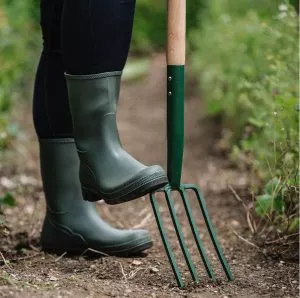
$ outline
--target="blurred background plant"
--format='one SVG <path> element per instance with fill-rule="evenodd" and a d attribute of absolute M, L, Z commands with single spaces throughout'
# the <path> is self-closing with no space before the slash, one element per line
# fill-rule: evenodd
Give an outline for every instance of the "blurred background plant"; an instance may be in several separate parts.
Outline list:
<path fill-rule="evenodd" d="M 298 209 L 299 187 L 299 170 L 298 166 L 299 146 L 299 108 L 298 99 L 299 84 L 298 75 L 299 71 L 298 16 L 294 7 L 285 2 L 273 1 L 253 1 L 243 0 L 233 1 L 219 0 L 210 2 L 206 15 L 201 18 L 202 26 L 201 31 L 195 30 L 192 36 L 192 42 L 194 50 L 192 54 L 192 64 L 195 75 L 200 73 L 199 82 L 209 115 L 221 115 L 224 139 L 223 148 L 231 152 L 231 157 L 236 163 L 249 165 L 266 185 L 261 195 L 256 196 L 255 208 L 257 215 L 268 219 L 277 232 L 295 232 L 298 228 L 299 218 Z"/>
<path fill-rule="evenodd" d="M 18 1 L 0 0 L 0 151 L 8 147 L 12 138 L 16 136 L 18 130 L 16 123 L 12 123 L 10 117 L 10 112 L 14 101 L 29 94 L 23 92 L 28 89 L 28 83 L 32 78 L 32 73 L 35 66 L 34 60 L 38 47 L 37 40 L 37 17 L 38 0 Z"/>
<path fill-rule="evenodd" d="M 254 189 L 257 195 L 254 210 L 259 217 L 265 218 L 278 233 L 291 233 L 298 230 L 299 217 L 298 213 L 299 177 L 298 166 L 299 142 L 298 127 L 299 123 L 298 82 L 298 1 L 256 0 L 187 0 L 188 64 L 199 86 L 199 92 L 206 104 L 207 115 L 222 117 L 223 147 L 237 165 L 245 165 L 253 170 L 265 186 Z M 18 1 L 14 0 L 0 0 L 0 152 L 9 147 L 12 139 L 18 134 L 17 124 L 12 121 L 11 110 L 15 101 L 31 100 L 31 92 L 37 58 L 41 44 L 39 29 L 39 0 Z M 146 56 L 155 51 L 162 51 L 165 43 L 165 1 L 153 0 L 138 0 L 137 4 L 131 52 L 136 56 Z M 143 58 L 139 64 L 135 62 L 127 66 L 127 76 L 135 78 L 135 73 L 141 74 L 150 64 Z"/>

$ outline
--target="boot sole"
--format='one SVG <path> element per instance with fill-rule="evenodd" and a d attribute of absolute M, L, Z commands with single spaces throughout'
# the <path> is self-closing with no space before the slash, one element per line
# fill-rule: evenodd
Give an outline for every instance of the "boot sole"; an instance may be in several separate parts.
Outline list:
<path fill-rule="evenodd" d="M 133 183 L 131 183 L 127 186 L 123 187 L 121 190 L 117 191 L 112 194 L 105 194 L 101 193 L 89 188 L 82 186 L 82 192 L 84 200 L 92 202 L 103 200 L 110 205 L 114 205 L 119 204 L 133 200 L 134 200 L 147 194 L 155 191 L 160 188 L 164 186 L 169 182 L 164 172 L 156 172 L 151 175 L 139 179 Z"/>
<path fill-rule="evenodd" d="M 149 249 L 153 246 L 153 242 L 151 240 L 147 240 L 147 241 L 140 243 L 135 246 L 128 248 L 118 250 L 117 248 L 116 250 L 110 249 L 101 249 L 101 248 L 93 250 L 88 250 L 88 248 L 59 248 L 48 245 L 42 244 L 42 250 L 49 253 L 52 253 L 60 255 L 64 253 L 66 253 L 76 255 L 80 255 L 84 253 L 85 253 L 86 256 L 97 257 L 101 256 L 104 257 L 107 255 L 110 256 L 127 257 L 132 256 L 136 256 L 141 255 L 141 253 L 148 249 Z M 102 251 L 103 255 L 100 255 Z M 96 252 L 99 251 L 99 253 Z"/>

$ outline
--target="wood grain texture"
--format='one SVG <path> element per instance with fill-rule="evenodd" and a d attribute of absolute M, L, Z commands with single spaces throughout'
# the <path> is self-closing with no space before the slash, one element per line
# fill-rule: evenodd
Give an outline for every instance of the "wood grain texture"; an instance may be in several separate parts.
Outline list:
<path fill-rule="evenodd" d="M 167 65 L 185 65 L 185 49 L 186 27 L 186 0 L 168 0 L 168 23 L 167 46 Z"/>

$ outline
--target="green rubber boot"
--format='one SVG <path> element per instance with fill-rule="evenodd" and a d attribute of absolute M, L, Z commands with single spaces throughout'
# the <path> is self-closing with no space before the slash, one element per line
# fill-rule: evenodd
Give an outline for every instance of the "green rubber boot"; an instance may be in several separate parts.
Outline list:
<path fill-rule="evenodd" d="M 109 204 L 117 204 L 138 198 L 163 186 L 167 183 L 167 177 L 163 169 L 159 166 L 146 166 L 136 160 L 123 149 L 120 143 L 116 121 L 116 115 L 117 103 L 119 95 L 121 76 L 121 72 L 110 72 L 90 75 L 66 75 L 76 144 L 80 160 L 80 178 L 82 189 L 84 199 L 90 201 L 103 200 Z"/>
<path fill-rule="evenodd" d="M 88 248 L 102 252 L 109 255 L 130 255 L 137 254 L 152 246 L 151 238 L 148 231 L 144 230 L 122 230 L 113 228 L 103 221 L 97 212 L 95 203 L 85 201 L 82 199 L 81 188 L 78 174 L 79 172 L 79 161 L 74 141 L 73 139 L 44 139 L 40 141 L 40 149 L 41 171 L 47 206 L 47 211 L 42 230 L 41 239 L 41 243 L 44 250 L 60 253 L 64 252 L 79 253 L 83 252 Z"/>

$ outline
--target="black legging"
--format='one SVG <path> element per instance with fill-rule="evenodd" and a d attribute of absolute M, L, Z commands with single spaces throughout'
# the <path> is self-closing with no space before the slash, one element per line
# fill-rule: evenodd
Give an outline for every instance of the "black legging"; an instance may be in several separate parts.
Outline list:
<path fill-rule="evenodd" d="M 72 120 L 69 108 L 67 91 L 64 72 L 71 74 L 89 74 L 120 70 L 124 68 L 128 53 L 131 37 L 134 14 L 135 0 L 41 0 L 41 25 L 43 36 L 43 48 L 36 76 L 33 106 L 34 125 L 39 138 L 51 138 L 72 137 Z"/>

